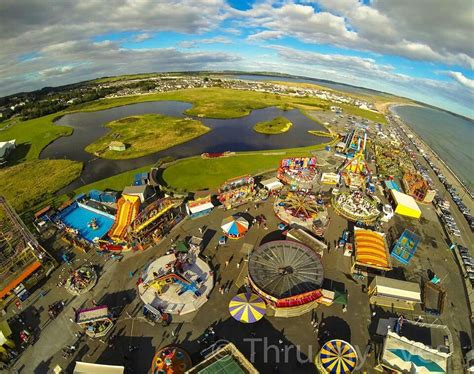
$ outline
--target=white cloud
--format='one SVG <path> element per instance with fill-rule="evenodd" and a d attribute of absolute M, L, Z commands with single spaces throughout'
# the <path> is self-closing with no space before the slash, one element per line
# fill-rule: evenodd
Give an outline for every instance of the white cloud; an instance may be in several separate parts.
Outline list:
<path fill-rule="evenodd" d="M 474 90 L 474 80 L 466 77 L 460 72 L 459 72 L 452 71 L 448 72 L 448 75 L 455 79 L 457 82 L 466 87 Z M 474 91 L 472 94 L 474 98 Z"/>
<path fill-rule="evenodd" d="M 135 36 L 134 35 L 133 41 L 139 43 L 150 39 L 154 36 L 150 33 L 141 33 Z"/>
<path fill-rule="evenodd" d="M 17 64 L 2 67 L 0 71 L 0 95 L 12 94 L 21 90 L 31 91 L 46 86 L 54 86 L 71 83 L 103 76 L 159 71 L 183 71 L 225 69 L 233 68 L 242 60 L 238 54 L 219 52 L 205 52 L 201 51 L 183 52 L 173 48 L 131 49 L 122 48 L 117 42 L 105 41 L 96 43 L 84 41 L 71 41 L 56 44 L 46 47 L 40 51 L 40 57 Z M 71 61 L 75 61 L 75 65 L 71 65 Z"/>
<path fill-rule="evenodd" d="M 198 45 L 209 44 L 232 44 L 232 42 L 229 38 L 217 36 L 218 37 L 209 38 L 199 39 L 188 41 L 183 41 L 178 44 L 182 48 L 194 48 L 198 46 Z"/>
<path fill-rule="evenodd" d="M 242 18 L 242 22 L 252 27 L 258 27 L 272 33 L 293 37 L 307 43 L 318 44 L 332 44 L 344 48 L 375 52 L 381 54 L 393 54 L 410 59 L 437 62 L 474 68 L 474 44 L 471 40 L 472 36 L 472 16 L 474 12 L 474 3 L 470 0 L 454 0 L 455 4 L 441 0 L 427 2 L 406 0 L 374 0 L 368 5 L 356 0 L 342 0 L 338 1 L 326 0 L 308 1 L 304 4 L 298 4 L 290 0 L 282 3 L 269 1 L 255 4 L 249 11 L 234 11 L 235 15 Z M 316 4 L 323 10 L 317 11 L 311 4 Z"/>
<path fill-rule="evenodd" d="M 47 78 L 48 77 L 56 76 L 55 77 L 63 75 L 71 72 L 74 68 L 71 66 L 57 66 L 59 67 L 55 67 L 46 69 L 39 71 L 40 76 Z"/>
<path fill-rule="evenodd" d="M 282 38 L 281 37 L 285 34 L 281 31 L 270 30 L 266 30 L 264 31 L 258 32 L 247 37 L 247 40 L 252 41 L 263 41 Z"/>

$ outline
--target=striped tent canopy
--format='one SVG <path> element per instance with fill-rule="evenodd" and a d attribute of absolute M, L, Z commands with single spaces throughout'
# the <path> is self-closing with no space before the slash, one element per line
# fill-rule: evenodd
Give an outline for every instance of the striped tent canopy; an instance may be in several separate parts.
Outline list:
<path fill-rule="evenodd" d="M 236 295 L 230 302 L 229 305 L 229 311 L 233 318 L 240 322 L 247 323 L 253 323 L 258 321 L 265 315 L 266 311 L 266 305 L 264 301 L 258 296 L 254 294 L 250 293 L 244 293 Z"/>
<path fill-rule="evenodd" d="M 349 374 L 354 372 L 358 362 L 358 357 L 354 348 L 348 343 L 342 340 L 336 339 L 325 343 L 317 357 L 318 362 L 317 363 L 320 368 L 326 373 L 335 374 Z"/>
<path fill-rule="evenodd" d="M 224 235 L 231 239 L 236 239 L 240 238 L 246 234 L 248 230 L 249 226 L 249 222 L 245 218 L 236 216 L 232 216 L 225 218 L 222 222 L 221 227 L 224 233 Z"/>

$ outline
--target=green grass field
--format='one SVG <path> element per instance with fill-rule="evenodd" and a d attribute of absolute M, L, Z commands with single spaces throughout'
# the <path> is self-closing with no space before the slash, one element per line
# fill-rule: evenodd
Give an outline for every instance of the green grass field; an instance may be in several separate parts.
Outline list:
<path fill-rule="evenodd" d="M 82 168 L 82 163 L 68 160 L 31 160 L 6 168 L 0 169 L 0 194 L 6 197 L 15 209 L 19 212 L 23 212 L 38 205 L 51 197 L 53 193 L 66 186 L 80 175 Z"/>
<path fill-rule="evenodd" d="M 61 113 L 57 113 L 25 121 L 17 119 L 11 119 L 4 122 L 0 123 L 0 129 L 5 129 L 0 132 L 0 141 L 6 141 L 15 139 L 17 144 L 17 148 L 11 156 L 11 161 L 16 162 L 37 159 L 40 153 L 49 143 L 62 136 L 66 136 L 72 134 L 72 128 L 63 126 L 58 126 L 53 123 L 54 118 L 58 117 Z"/>
<path fill-rule="evenodd" d="M 160 151 L 188 141 L 204 134 L 211 130 L 209 127 L 203 125 L 200 121 L 188 119 L 170 117 L 157 114 L 148 114 L 146 115 L 127 117 L 109 123 L 105 126 L 111 129 L 109 133 L 87 146 L 85 150 L 90 153 L 97 153 L 101 158 L 116 159 L 126 159 L 139 157 Z M 113 140 L 117 140 L 127 145 L 126 151 L 118 151 L 108 150 L 108 146 Z"/>
<path fill-rule="evenodd" d="M 268 170 L 277 168 L 280 160 L 287 157 L 300 157 L 309 156 L 311 151 L 322 150 L 328 144 L 333 144 L 334 141 L 307 147 L 286 149 L 265 151 L 239 153 L 235 156 L 213 159 L 203 159 L 200 157 L 194 157 L 181 160 L 178 161 L 164 170 L 163 178 L 167 185 L 173 189 L 182 192 L 192 191 L 206 189 L 215 189 L 228 179 L 242 175 L 249 174 L 256 174 Z"/>
<path fill-rule="evenodd" d="M 268 121 L 261 122 L 257 123 L 254 127 L 254 131 L 259 133 L 272 135 L 285 133 L 290 130 L 293 125 L 289 120 L 284 117 L 280 116 Z"/>
<path fill-rule="evenodd" d="M 117 82 L 118 81 L 133 79 L 138 79 L 151 78 L 156 76 L 160 74 L 158 73 L 146 73 L 142 74 L 139 74 L 125 75 L 109 77 L 99 78 L 92 81 L 92 82 L 97 83 Z"/>
<path fill-rule="evenodd" d="M 253 109 L 259 109 L 271 106 L 275 106 L 285 109 L 300 107 L 306 105 L 314 105 L 313 109 L 318 108 L 322 109 L 329 108 L 329 103 L 319 99 L 299 98 L 250 91 L 226 89 L 222 88 L 197 88 L 153 94 L 117 98 L 100 100 L 90 103 L 83 104 L 73 107 L 74 111 L 89 111 L 100 110 L 118 106 L 141 102 L 167 100 L 172 100 L 192 103 L 193 107 L 186 112 L 186 114 L 211 118 L 236 118 L 248 115 Z"/>

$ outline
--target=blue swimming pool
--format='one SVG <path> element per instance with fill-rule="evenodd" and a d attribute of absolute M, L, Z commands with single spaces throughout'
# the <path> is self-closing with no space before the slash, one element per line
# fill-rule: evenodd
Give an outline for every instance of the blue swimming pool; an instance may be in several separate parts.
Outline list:
<path fill-rule="evenodd" d="M 59 218 L 67 226 L 78 230 L 80 236 L 92 243 L 95 237 L 103 238 L 110 229 L 114 222 L 114 218 L 113 216 L 95 209 L 76 202 L 61 212 Z M 87 225 L 95 218 L 98 226 L 95 230 Z"/>

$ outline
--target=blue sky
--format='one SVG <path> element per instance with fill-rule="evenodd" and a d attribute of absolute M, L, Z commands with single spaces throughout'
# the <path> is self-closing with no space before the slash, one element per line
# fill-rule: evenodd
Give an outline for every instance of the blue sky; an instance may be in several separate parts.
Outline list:
<path fill-rule="evenodd" d="M 474 11 L 473 2 L 464 0 L 419 2 L 404 0 L 337 0 L 298 1 L 294 0 L 265 1 L 211 0 L 158 0 L 99 2 L 90 0 L 61 2 L 28 0 L 21 1 L 5 0 L 0 3 L 0 95 L 37 89 L 47 85 L 60 85 L 101 76 L 141 72 L 188 70 L 222 70 L 271 71 L 332 80 L 402 95 L 473 118 L 474 64 L 474 46 L 470 39 L 473 32 L 472 15 Z"/>

